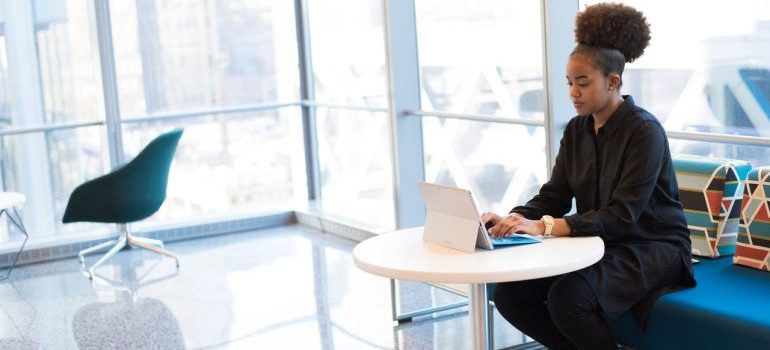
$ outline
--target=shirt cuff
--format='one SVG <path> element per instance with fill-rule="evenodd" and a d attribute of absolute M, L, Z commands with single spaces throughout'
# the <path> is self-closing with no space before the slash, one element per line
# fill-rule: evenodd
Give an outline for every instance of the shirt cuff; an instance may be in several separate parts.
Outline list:
<path fill-rule="evenodd" d="M 578 237 L 585 236 L 592 236 L 596 234 L 584 229 L 584 228 L 580 221 L 573 216 L 564 216 L 563 218 L 569 226 L 570 230 L 570 236 Z"/>

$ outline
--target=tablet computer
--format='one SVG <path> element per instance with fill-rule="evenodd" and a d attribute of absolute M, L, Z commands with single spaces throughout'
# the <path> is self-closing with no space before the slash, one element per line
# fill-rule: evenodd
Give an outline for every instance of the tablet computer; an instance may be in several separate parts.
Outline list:
<path fill-rule="evenodd" d="M 466 252 L 474 252 L 476 247 L 484 249 L 492 249 L 496 247 L 535 243 L 541 241 L 538 237 L 522 234 L 514 234 L 498 239 L 492 239 L 488 233 L 481 219 L 477 205 L 470 190 L 426 182 L 417 183 L 427 210 L 423 241 L 436 243 Z"/>

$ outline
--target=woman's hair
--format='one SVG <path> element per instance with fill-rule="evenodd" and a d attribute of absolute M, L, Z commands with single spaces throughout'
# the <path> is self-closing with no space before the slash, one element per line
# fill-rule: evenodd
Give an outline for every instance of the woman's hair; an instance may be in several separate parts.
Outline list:
<path fill-rule="evenodd" d="M 640 11 L 626 5 L 614 3 L 602 3 L 586 7 L 584 11 L 577 13 L 575 31 L 576 46 L 571 55 L 579 55 L 588 59 L 600 70 L 606 75 L 617 73 L 622 76 L 625 63 L 632 62 L 642 55 L 650 40 L 650 29 L 645 17 Z"/>

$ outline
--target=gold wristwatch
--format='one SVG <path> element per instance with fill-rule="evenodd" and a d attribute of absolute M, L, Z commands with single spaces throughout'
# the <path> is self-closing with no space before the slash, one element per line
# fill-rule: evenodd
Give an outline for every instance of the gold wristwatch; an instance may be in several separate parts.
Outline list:
<path fill-rule="evenodd" d="M 552 237 L 552 232 L 554 224 L 554 219 L 552 216 L 548 215 L 543 215 L 541 218 L 541 223 L 542 221 L 545 227 L 545 230 L 543 234 L 543 238 L 547 238 Z"/>

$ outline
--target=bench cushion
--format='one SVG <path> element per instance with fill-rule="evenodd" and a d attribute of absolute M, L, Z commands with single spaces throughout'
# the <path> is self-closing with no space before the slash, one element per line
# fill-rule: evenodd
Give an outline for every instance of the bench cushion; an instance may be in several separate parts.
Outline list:
<path fill-rule="evenodd" d="M 768 206 L 770 198 L 770 167 L 756 167 L 749 172 L 744 192 L 739 231 L 734 258 L 734 263 L 763 270 L 770 270 L 770 214 L 770 210 Z"/>
<path fill-rule="evenodd" d="M 714 258 L 733 254 L 739 226 L 741 204 L 743 195 L 743 181 L 751 168 L 750 163 L 738 160 L 721 159 L 679 155 L 672 157 L 680 193 L 680 199 L 683 205 L 692 244 L 692 254 L 700 256 Z"/>
<path fill-rule="evenodd" d="M 705 260 L 693 266 L 698 284 L 693 288 L 664 295 L 657 301 L 650 314 L 645 332 L 640 331 L 629 312 L 617 318 L 609 320 L 614 334 L 619 342 L 636 350 L 727 349 L 767 349 L 770 344 L 770 280 L 765 272 L 732 264 L 732 259 L 728 258 Z"/>

